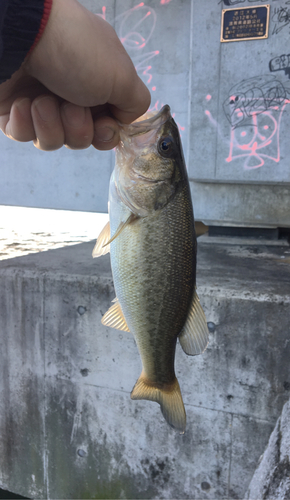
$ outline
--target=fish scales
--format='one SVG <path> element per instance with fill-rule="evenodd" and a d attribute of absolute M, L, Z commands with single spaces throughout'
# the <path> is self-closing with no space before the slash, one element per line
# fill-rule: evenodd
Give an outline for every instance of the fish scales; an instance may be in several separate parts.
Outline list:
<path fill-rule="evenodd" d="M 137 344 L 142 357 L 145 371 L 152 382 L 163 384 L 169 384 L 175 379 L 174 364 L 175 343 L 187 316 L 194 288 L 195 278 L 195 248 L 193 235 L 194 227 L 190 207 L 184 203 L 184 199 L 189 197 L 182 191 L 176 197 L 172 203 L 167 205 L 163 210 L 145 218 L 141 218 L 126 228 L 111 244 L 112 268 L 116 294 L 122 305 L 122 309 L 130 331 L 134 332 Z M 117 221 L 114 227 L 119 226 Z"/>
<path fill-rule="evenodd" d="M 178 337 L 184 351 L 188 354 L 198 354 L 206 348 L 208 337 L 207 323 L 195 290 L 196 276 L 196 239 L 190 190 L 177 126 L 171 116 L 169 107 L 165 106 L 156 116 L 124 128 L 117 151 L 116 165 L 111 177 L 109 203 L 110 225 L 105 227 L 98 239 L 93 255 L 100 256 L 107 252 L 110 244 L 111 264 L 116 295 L 116 301 L 102 319 L 103 324 L 133 332 L 142 361 L 142 372 L 131 394 L 131 399 L 148 399 L 159 403 L 167 423 L 184 433 L 186 417 L 179 385 L 175 375 L 174 364 L 176 343 Z"/>

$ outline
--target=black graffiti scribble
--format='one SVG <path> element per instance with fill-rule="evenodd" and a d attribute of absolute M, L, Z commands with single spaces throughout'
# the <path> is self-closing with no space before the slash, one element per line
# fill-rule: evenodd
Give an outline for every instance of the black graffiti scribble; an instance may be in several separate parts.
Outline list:
<path fill-rule="evenodd" d="M 274 34 L 278 34 L 281 30 L 290 24 L 290 6 L 289 8 L 283 7 L 275 7 L 271 18 L 272 22 L 275 23 L 272 33 L 274 36 Z"/>
<path fill-rule="evenodd" d="M 273 75 L 265 75 L 243 80 L 231 88 L 228 95 L 223 104 L 223 108 L 226 116 L 232 127 L 235 128 L 251 124 L 252 115 L 260 114 L 271 109 L 280 110 L 285 103 L 290 97 L 290 87 L 288 88 Z"/>
<path fill-rule="evenodd" d="M 244 3 L 247 0 L 221 0 L 217 3 L 219 4 L 224 3 L 224 5 L 228 6 L 232 6 L 238 4 Z M 256 3 L 258 1 L 265 2 L 268 0 L 248 0 L 248 2 Z M 289 1 L 290 3 L 290 0 Z"/>
<path fill-rule="evenodd" d="M 282 54 L 281 56 L 275 57 L 269 61 L 269 68 L 271 72 L 279 71 L 284 70 L 285 74 L 285 76 L 288 76 L 290 80 L 290 54 L 284 55 L 286 54 Z"/>

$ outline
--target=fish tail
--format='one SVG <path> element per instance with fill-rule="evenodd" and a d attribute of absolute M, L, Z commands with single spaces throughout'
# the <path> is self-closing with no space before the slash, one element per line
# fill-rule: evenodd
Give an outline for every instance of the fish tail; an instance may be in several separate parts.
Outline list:
<path fill-rule="evenodd" d="M 148 400 L 156 402 L 160 404 L 162 414 L 169 425 L 178 430 L 183 434 L 185 430 L 186 422 L 186 415 L 180 388 L 177 378 L 176 377 L 172 384 L 168 385 L 164 388 L 160 388 L 156 386 L 148 380 L 143 372 L 142 372 L 131 393 L 131 399 L 136 400 Z"/>

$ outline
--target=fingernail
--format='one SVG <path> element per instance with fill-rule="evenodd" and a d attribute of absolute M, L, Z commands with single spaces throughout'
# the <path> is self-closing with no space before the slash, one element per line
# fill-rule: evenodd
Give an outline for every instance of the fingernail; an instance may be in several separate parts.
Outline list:
<path fill-rule="evenodd" d="M 71 127 L 78 128 L 79 128 L 83 125 L 85 121 L 86 113 L 85 108 L 70 103 L 66 103 L 62 108 L 65 118 Z"/>
<path fill-rule="evenodd" d="M 43 121 L 49 122 L 55 120 L 58 116 L 58 108 L 54 99 L 48 96 L 46 96 L 36 100 L 34 103 L 38 113 L 40 117 Z"/>
<path fill-rule="evenodd" d="M 27 116 L 27 109 L 24 109 L 31 106 L 31 102 L 30 98 L 25 97 L 17 102 L 16 101 L 16 106 L 20 115 L 26 118 Z"/>
<path fill-rule="evenodd" d="M 95 137 L 97 140 L 107 142 L 112 140 L 115 134 L 115 132 L 112 128 L 108 127 L 100 127 L 95 130 Z"/>

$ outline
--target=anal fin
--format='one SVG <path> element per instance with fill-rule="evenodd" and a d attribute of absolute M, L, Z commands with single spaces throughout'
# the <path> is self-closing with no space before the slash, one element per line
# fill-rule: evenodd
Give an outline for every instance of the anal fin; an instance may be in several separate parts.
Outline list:
<path fill-rule="evenodd" d="M 183 328 L 179 336 L 179 340 L 182 347 L 185 353 L 189 355 L 194 355 L 201 354 L 206 348 L 208 344 L 208 338 L 209 336 L 206 318 L 203 310 L 200 304 L 198 296 L 195 289 L 192 301 L 189 311 L 187 319 Z"/>
<path fill-rule="evenodd" d="M 119 330 L 124 331 L 130 332 L 125 318 L 119 302 L 117 298 L 113 301 L 114 303 L 104 315 L 101 321 L 104 326 L 108 326 Z"/>
<path fill-rule="evenodd" d="M 176 377 L 173 383 L 163 388 L 157 387 L 149 381 L 143 371 L 142 372 L 131 393 L 131 399 L 136 400 L 147 400 L 154 401 L 160 404 L 162 413 L 165 419 L 170 426 L 180 431 L 181 435 L 185 432 L 186 422 L 186 415 L 181 393 L 179 384 Z"/>

